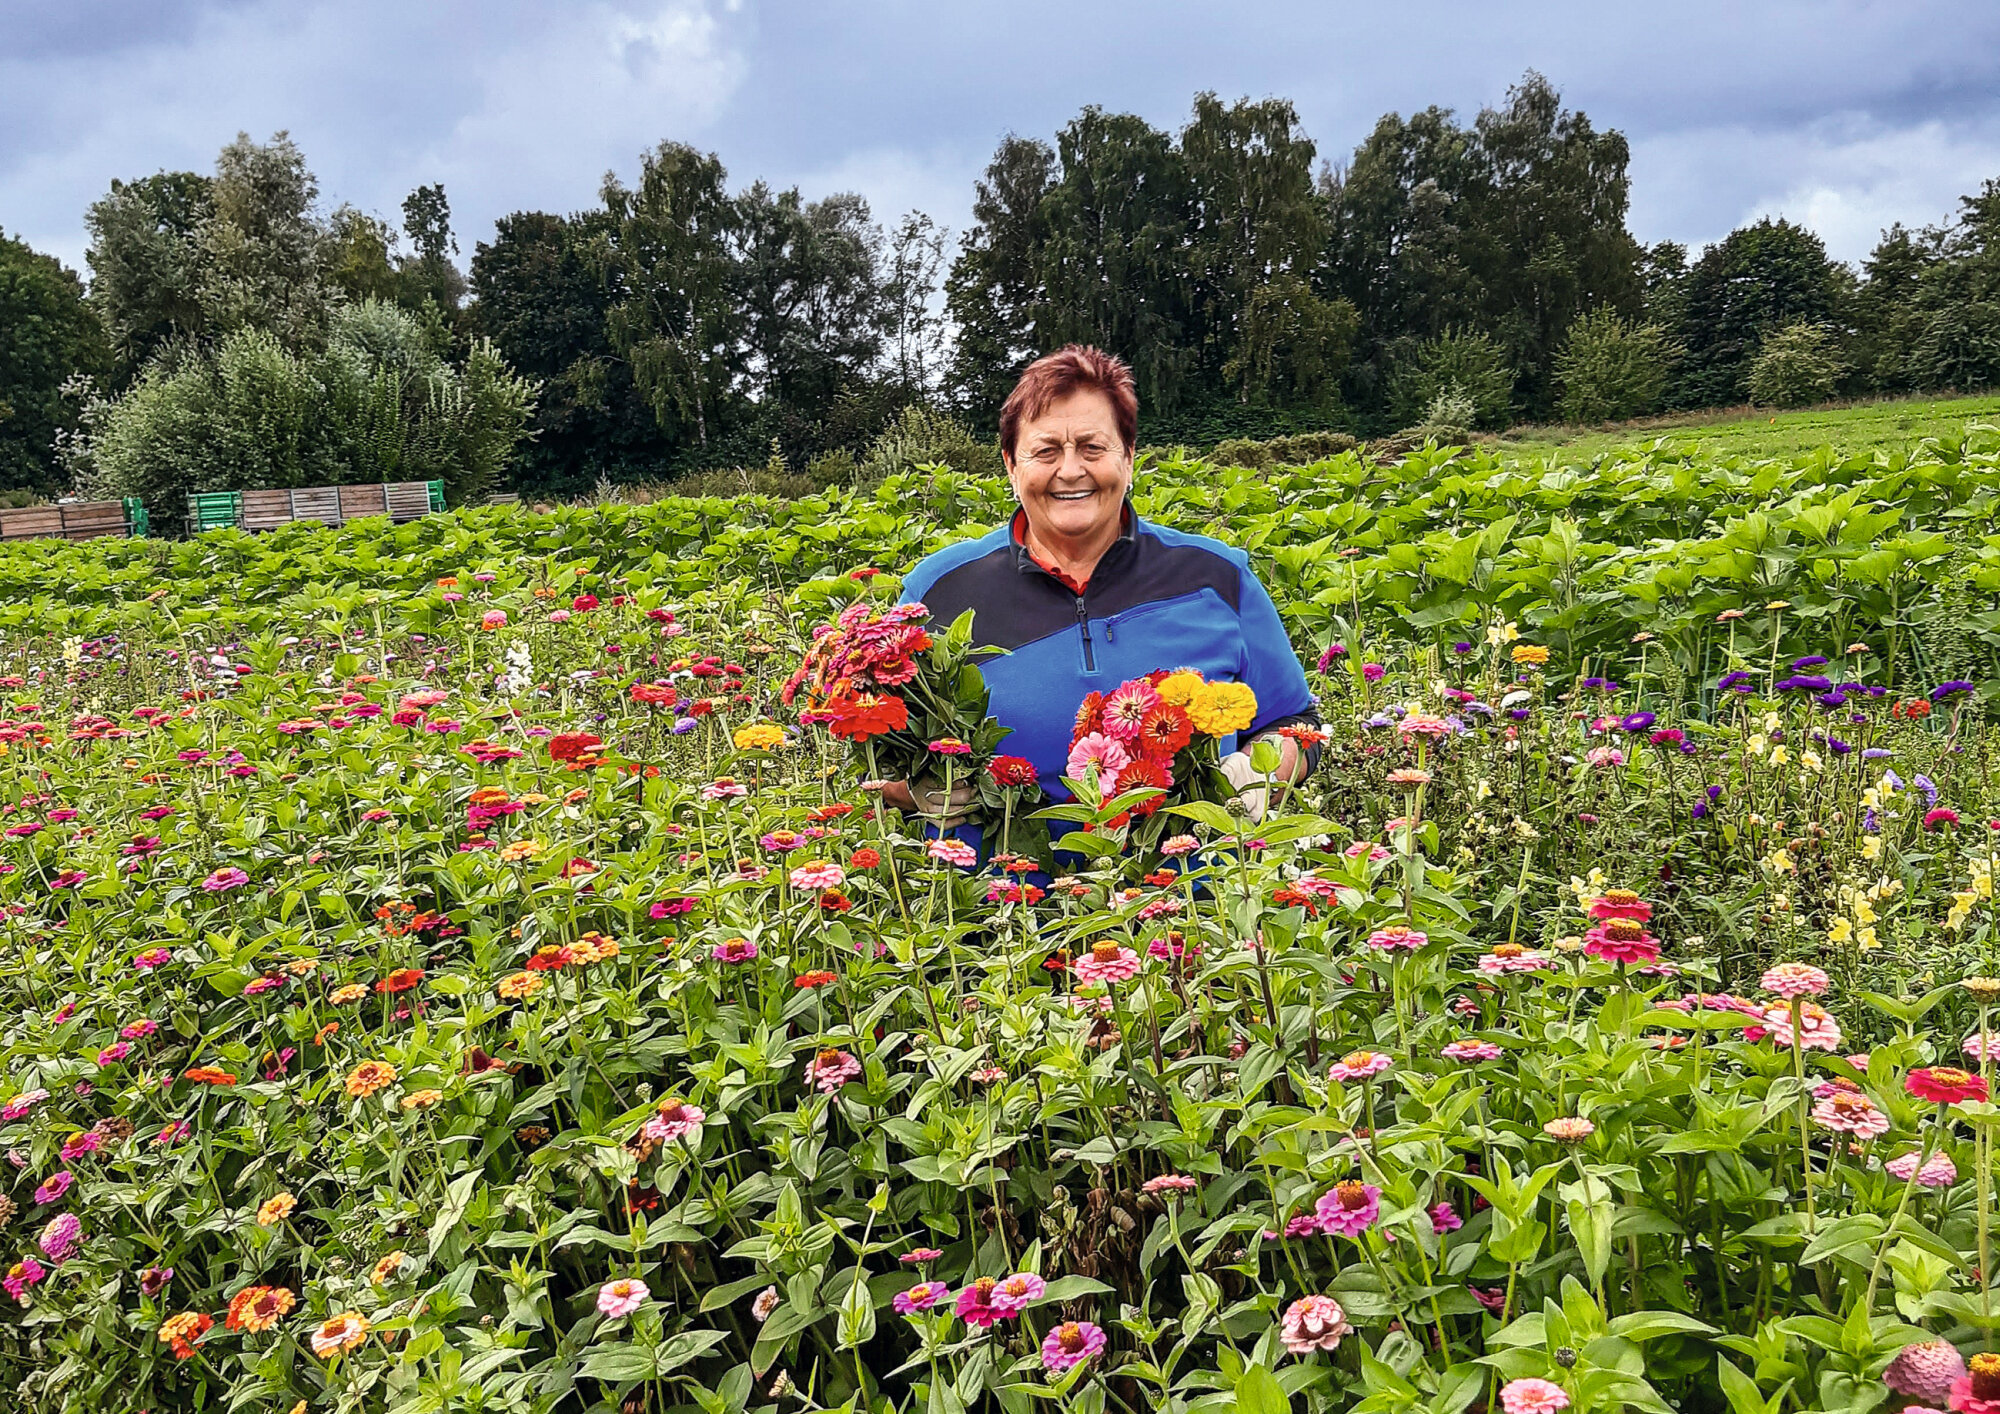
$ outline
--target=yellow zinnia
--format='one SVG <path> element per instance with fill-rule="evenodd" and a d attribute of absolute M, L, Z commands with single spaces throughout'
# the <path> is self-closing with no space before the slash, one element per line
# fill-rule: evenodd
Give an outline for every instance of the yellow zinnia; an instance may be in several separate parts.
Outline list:
<path fill-rule="evenodd" d="M 732 740 L 737 750 L 768 750 L 783 746 L 785 739 L 784 730 L 776 724 L 765 722 L 746 724 L 735 731 Z"/>
<path fill-rule="evenodd" d="M 1155 690 L 1163 701 L 1173 706 L 1186 708 L 1205 683 L 1199 674 L 1190 669 L 1182 669 L 1171 674 L 1158 683 Z"/>
<path fill-rule="evenodd" d="M 1510 655 L 1513 663 L 1540 666 L 1549 663 L 1550 651 L 1546 646 L 1529 644 L 1519 644 L 1512 649 Z"/>
<path fill-rule="evenodd" d="M 1227 682 L 1205 683 L 1194 695 L 1187 708 L 1191 722 L 1197 730 L 1205 734 L 1218 737 L 1243 730 L 1251 724 L 1256 715 L 1257 703 L 1253 690 L 1247 684 Z"/>

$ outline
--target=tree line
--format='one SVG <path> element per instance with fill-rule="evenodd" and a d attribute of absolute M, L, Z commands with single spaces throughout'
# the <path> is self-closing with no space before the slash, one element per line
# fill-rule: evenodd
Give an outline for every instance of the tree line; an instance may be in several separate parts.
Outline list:
<path fill-rule="evenodd" d="M 309 164 L 287 137 L 231 143 L 208 174 L 178 172 L 119 182 L 88 211 L 90 284 L 52 259 L 0 235 L 0 485 L 45 493 L 77 485 L 168 501 L 182 489 L 439 476 L 461 497 L 502 485 L 541 495 L 767 462 L 837 480 L 876 455 L 917 455 L 943 437 L 975 457 L 1018 370 L 1042 349 L 1081 339 L 1122 353 L 1138 375 L 1147 442 L 1211 444 L 1229 437 L 1623 418 L 1662 410 L 2000 384 L 2000 182 L 1989 182 L 1940 225 L 1890 229 L 1858 269 L 1834 261 L 1809 229 L 1769 218 L 1735 231 L 1694 258 L 1673 242 L 1644 247 L 1628 231 L 1629 150 L 1532 73 L 1467 124 L 1446 108 L 1384 117 L 1342 162 L 1324 159 L 1288 101 L 1198 98 L 1178 132 L 1088 106 L 1050 139 L 1008 135 L 976 183 L 971 225 L 958 238 L 918 211 L 881 225 L 861 194 L 806 198 L 756 181 L 735 190 L 716 155 L 670 141 L 643 155 L 631 180 L 610 173 L 586 211 L 506 215 L 460 269 L 447 194 L 436 185 L 410 193 L 399 226 L 344 205 L 323 213 Z"/>

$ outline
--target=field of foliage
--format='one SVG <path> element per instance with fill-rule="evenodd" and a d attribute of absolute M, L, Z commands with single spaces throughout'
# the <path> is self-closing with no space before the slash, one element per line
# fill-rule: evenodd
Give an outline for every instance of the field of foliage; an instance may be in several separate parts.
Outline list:
<path fill-rule="evenodd" d="M 1004 486 L 937 468 L 822 497 L 461 513 L 407 525 L 0 548 L 0 981 L 12 1003 L 0 1031 L 0 1383 L 21 1410 L 572 1411 L 1359 1411 L 2000 1410 L 1999 1318 L 1991 1294 L 1996 799 L 1989 705 L 2000 691 L 2000 434 L 1975 426 L 1904 453 L 1708 461 L 1662 446 L 1545 470 L 1466 450 L 1258 472 L 1168 461 L 1140 473 L 1141 513 L 1249 547 L 1310 668 L 1328 734 L 1321 768 L 1290 808 L 1255 825 L 1215 804 L 1080 796 L 1088 831 L 1049 868 L 976 864 L 875 806 L 850 747 L 780 697 L 818 628 L 852 605 L 892 606 L 898 569 L 1005 514 Z M 1146 809 L 1172 822 L 1152 850 L 1115 848 Z"/>

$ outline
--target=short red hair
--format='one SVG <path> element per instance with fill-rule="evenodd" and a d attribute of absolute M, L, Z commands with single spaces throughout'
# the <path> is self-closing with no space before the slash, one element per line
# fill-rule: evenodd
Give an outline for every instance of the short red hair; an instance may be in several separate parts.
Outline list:
<path fill-rule="evenodd" d="M 1110 401 L 1118 434 L 1128 453 L 1135 448 L 1138 404 L 1132 371 L 1125 361 L 1093 346 L 1072 343 L 1029 364 L 999 413 L 999 437 L 1002 450 L 1012 458 L 1022 422 L 1041 416 L 1051 404 L 1080 391 L 1097 391 Z"/>

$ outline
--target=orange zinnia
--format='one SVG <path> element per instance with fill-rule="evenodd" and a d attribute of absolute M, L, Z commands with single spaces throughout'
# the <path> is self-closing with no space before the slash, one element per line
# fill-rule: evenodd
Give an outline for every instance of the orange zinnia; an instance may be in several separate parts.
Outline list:
<path fill-rule="evenodd" d="M 237 1083 L 237 1078 L 233 1073 L 213 1067 L 199 1066 L 184 1071 L 184 1078 L 192 1082 L 215 1085 L 232 1086 Z"/>
<path fill-rule="evenodd" d="M 230 1301 L 225 1327 L 230 1330 L 266 1331 L 275 1326 L 280 1318 L 291 1311 L 297 1302 L 294 1295 L 287 1287 L 251 1286 L 240 1291 Z"/>
<path fill-rule="evenodd" d="M 376 992 L 394 994 L 404 992 L 417 986 L 423 981 L 425 974 L 424 970 L 419 968 L 403 968 L 395 971 L 375 984 Z"/>
<path fill-rule="evenodd" d="M 371 1060 L 358 1064 L 346 1079 L 345 1087 L 348 1094 L 357 1097 L 368 1097 L 396 1079 L 397 1072 L 393 1066 L 383 1061 Z"/>
<path fill-rule="evenodd" d="M 309 1340 L 314 1353 L 324 1359 L 330 1359 L 338 1353 L 356 1348 L 364 1341 L 370 1328 L 370 1322 L 358 1312 L 349 1310 L 327 1319 L 315 1332 Z"/>
<path fill-rule="evenodd" d="M 261 1205 L 257 1212 L 257 1221 L 260 1226 L 271 1227 L 288 1217 L 296 1208 L 296 1199 L 288 1190 L 276 1195 Z"/>

